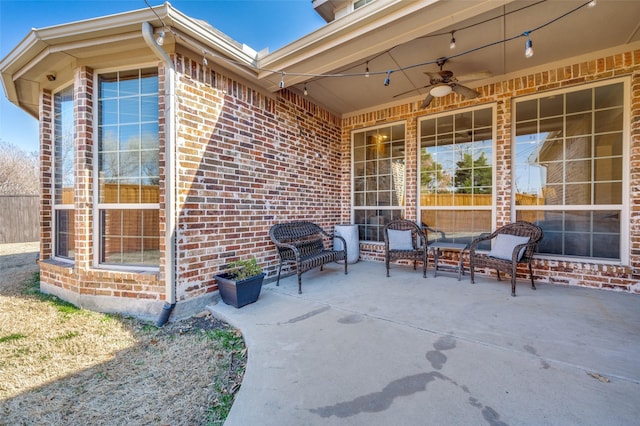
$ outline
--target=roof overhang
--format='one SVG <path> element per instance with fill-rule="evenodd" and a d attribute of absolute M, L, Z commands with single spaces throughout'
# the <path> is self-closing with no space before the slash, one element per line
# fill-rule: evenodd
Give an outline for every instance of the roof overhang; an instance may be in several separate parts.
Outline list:
<path fill-rule="evenodd" d="M 181 45 L 192 50 L 209 51 L 211 61 L 245 78 L 251 78 L 254 84 L 259 82 L 256 71 L 257 53 L 247 46 L 233 40 L 206 23 L 189 17 L 174 9 L 169 3 L 151 9 L 147 8 L 129 12 L 39 29 L 33 29 L 0 63 L 0 76 L 7 97 L 10 101 L 37 118 L 39 107 L 39 95 L 41 90 L 56 90 L 62 82 L 73 81 L 75 68 L 85 66 L 98 70 L 151 62 L 157 62 L 157 58 L 144 41 L 142 33 L 142 22 L 149 22 L 158 34 L 166 26 L 167 30 L 163 50 L 173 54 Z"/>
<path fill-rule="evenodd" d="M 376 0 L 273 52 L 258 52 L 232 39 L 205 22 L 184 15 L 169 4 L 31 31 L 0 63 L 0 75 L 8 99 L 37 118 L 41 89 L 54 90 L 64 82 L 73 80 L 74 70 L 82 65 L 99 70 L 158 61 L 143 40 L 141 24 L 148 21 L 159 33 L 166 25 L 164 49 L 167 53 L 181 53 L 186 49 L 201 57 L 204 53 L 212 66 L 221 68 L 266 94 L 277 92 L 283 79 L 287 89 L 302 92 L 303 85 L 309 86 L 309 100 L 341 116 L 425 97 L 428 80 L 424 73 L 437 71 L 435 58 L 450 57 L 447 66 L 457 77 L 483 74 L 492 76 L 474 82 L 475 87 L 500 78 L 598 52 L 625 50 L 640 44 L 640 2 L 633 0 L 600 0 L 595 8 L 585 8 L 585 0 L 420 0 Z M 519 35 L 528 28 L 538 28 L 533 35 L 536 51 L 534 58 L 524 58 L 524 39 L 508 42 L 495 42 Z M 448 49 L 451 31 L 456 31 L 457 45 L 455 52 Z M 382 86 L 387 70 L 395 70 L 390 86 Z M 371 63 L 371 78 L 349 77 L 363 74 L 365 65 Z M 46 75 L 55 75 L 55 81 L 50 81 Z M 573 9 L 581 9 L 576 13 L 566 13 Z"/>

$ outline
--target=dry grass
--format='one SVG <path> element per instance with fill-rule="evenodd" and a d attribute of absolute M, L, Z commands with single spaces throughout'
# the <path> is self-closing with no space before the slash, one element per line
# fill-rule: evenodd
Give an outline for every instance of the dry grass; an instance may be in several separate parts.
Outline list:
<path fill-rule="evenodd" d="M 57 424 L 101 424 L 105 425 L 140 424 L 177 425 L 222 424 L 230 408 L 243 376 L 246 359 L 246 351 L 240 333 L 205 313 L 180 323 L 169 323 L 160 329 L 136 320 L 78 309 L 55 298 L 37 292 L 37 274 L 21 283 L 8 283 L 0 276 L 0 424 Z"/>

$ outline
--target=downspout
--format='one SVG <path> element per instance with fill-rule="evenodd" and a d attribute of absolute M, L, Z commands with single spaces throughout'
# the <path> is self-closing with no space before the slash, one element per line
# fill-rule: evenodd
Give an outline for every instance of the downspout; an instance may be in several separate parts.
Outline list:
<path fill-rule="evenodd" d="M 175 159 L 174 155 L 176 146 L 175 131 L 175 67 L 170 57 L 157 43 L 153 34 L 153 27 L 147 22 L 142 22 L 142 34 L 146 43 L 161 61 L 167 65 L 167 72 L 165 76 L 165 197 L 165 215 L 166 219 L 165 240 L 165 293 L 167 297 L 156 326 L 160 327 L 167 322 L 176 304 L 176 268 L 175 243 L 176 221 L 175 216 L 176 212 L 175 203 Z"/>

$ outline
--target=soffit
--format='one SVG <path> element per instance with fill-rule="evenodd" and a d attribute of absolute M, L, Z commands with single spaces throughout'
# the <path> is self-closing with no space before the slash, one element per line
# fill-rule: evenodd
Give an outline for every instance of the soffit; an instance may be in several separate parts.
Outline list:
<path fill-rule="evenodd" d="M 492 81 L 502 81 L 506 75 L 519 75 L 548 64 L 560 64 L 564 61 L 597 52 L 626 50 L 640 41 L 640 2 L 633 0 L 598 0 L 596 8 L 583 7 L 572 13 L 566 14 L 584 4 L 586 0 L 549 0 L 545 1 L 474 2 L 462 1 L 420 2 L 420 8 L 414 4 L 411 13 L 405 13 L 411 4 L 395 11 L 386 25 L 370 16 L 354 23 L 350 35 L 327 33 L 331 26 L 340 24 L 341 18 L 323 28 L 324 34 L 309 41 L 304 38 L 284 48 L 285 55 L 277 52 L 259 65 L 275 70 L 282 66 L 286 88 L 301 92 L 306 83 L 309 99 L 339 114 L 348 114 L 411 101 L 421 102 L 427 94 L 424 86 L 429 84 L 425 72 L 437 72 L 436 59 L 450 57 L 443 69 L 452 70 L 455 76 L 485 77 L 459 81 L 473 89 Z M 531 34 L 535 55 L 529 59 L 524 56 L 525 37 L 516 37 L 535 29 Z M 286 74 L 295 72 L 315 74 L 361 74 L 353 77 L 320 77 L 316 75 L 296 76 Z M 271 75 L 265 72 L 262 76 L 276 86 L 283 76 L 277 72 Z M 391 74 L 389 87 L 383 85 L 387 70 L 396 70 L 411 67 Z M 450 33 L 455 29 L 456 50 L 449 49 Z M 363 76 L 367 60 L 372 74 L 368 79 Z M 503 43 L 499 41 L 516 36 L 514 40 Z M 401 6 L 391 3 L 390 8 Z"/>

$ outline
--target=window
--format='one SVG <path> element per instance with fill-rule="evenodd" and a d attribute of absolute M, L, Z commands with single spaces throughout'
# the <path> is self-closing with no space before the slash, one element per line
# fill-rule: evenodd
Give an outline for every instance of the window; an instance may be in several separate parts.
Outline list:
<path fill-rule="evenodd" d="M 60 258 L 70 260 L 74 259 L 75 246 L 74 229 L 74 161 L 75 155 L 74 150 L 74 89 L 72 85 L 54 94 L 54 201 L 53 205 L 54 211 L 54 256 Z"/>
<path fill-rule="evenodd" d="M 387 222 L 404 217 L 405 193 L 405 124 L 394 124 L 353 133 L 353 149 L 352 153 L 353 163 L 353 211 L 354 223 L 359 224 L 359 236 L 361 240 L 372 241 L 384 241 L 383 229 Z"/>
<path fill-rule="evenodd" d="M 490 232 L 492 228 L 494 150 L 493 106 L 424 118 L 419 121 L 419 193 L 420 219 L 423 224 L 443 232 L 445 237 L 433 235 L 441 241 L 460 243 L 468 243 L 480 234 Z"/>
<path fill-rule="evenodd" d="M 515 157 L 514 178 L 517 219 L 535 222 L 543 228 L 545 236 L 537 251 L 544 254 L 620 260 L 623 254 L 623 238 L 624 215 L 623 202 L 627 161 L 624 154 L 625 124 L 625 83 L 621 81 L 614 83 L 607 83 L 563 93 L 554 93 L 540 97 L 523 99 L 515 103 Z"/>
<path fill-rule="evenodd" d="M 110 265 L 157 267 L 159 263 L 159 203 L 158 76 L 156 68 L 108 73 L 98 76 L 98 102 L 97 201 L 100 246 L 98 263 Z"/>
<path fill-rule="evenodd" d="M 357 0 L 353 2 L 353 10 L 359 9 L 361 7 L 373 1 L 374 0 Z"/>

